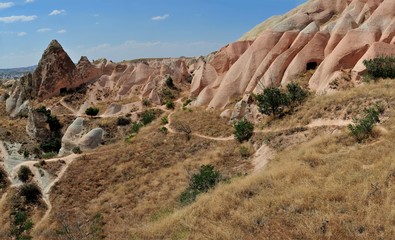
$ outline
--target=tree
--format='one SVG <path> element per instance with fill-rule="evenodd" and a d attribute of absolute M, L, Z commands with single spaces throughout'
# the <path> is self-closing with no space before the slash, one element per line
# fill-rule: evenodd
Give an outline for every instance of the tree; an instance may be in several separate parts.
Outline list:
<path fill-rule="evenodd" d="M 243 119 L 239 121 L 234 124 L 234 134 L 236 139 L 240 142 L 247 141 L 251 138 L 253 134 L 254 128 L 253 124 L 247 120 L 243 118 Z"/>
<path fill-rule="evenodd" d="M 288 95 L 288 97 L 291 103 L 296 103 L 300 104 L 305 100 L 308 95 L 307 91 L 306 91 L 300 87 L 297 83 L 291 83 L 287 85 Z"/>
<path fill-rule="evenodd" d="M 86 109 L 85 113 L 89 116 L 95 116 L 99 113 L 99 109 L 98 108 L 90 107 Z"/>
<path fill-rule="evenodd" d="M 24 197 L 27 203 L 37 203 L 39 199 L 42 195 L 42 193 L 39 187 L 34 183 L 23 184 L 20 190 L 20 195 Z"/>
<path fill-rule="evenodd" d="M 283 92 L 280 88 L 274 87 L 268 87 L 263 90 L 263 93 L 259 94 L 256 95 L 256 99 L 258 103 L 258 107 L 260 112 L 267 115 L 271 115 L 275 117 L 283 113 L 285 107 L 289 105 L 289 98 L 287 94 Z"/>

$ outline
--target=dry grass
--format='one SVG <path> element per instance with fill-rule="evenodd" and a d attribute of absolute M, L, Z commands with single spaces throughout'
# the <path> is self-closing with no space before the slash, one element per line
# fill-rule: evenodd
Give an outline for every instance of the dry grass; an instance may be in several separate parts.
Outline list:
<path fill-rule="evenodd" d="M 280 121 L 274 121 L 268 120 L 261 123 L 261 127 L 282 128 L 285 126 L 294 126 L 292 127 L 304 126 L 310 123 L 315 119 L 338 119 L 349 120 L 361 113 L 363 109 L 377 103 L 382 104 L 387 110 L 395 101 L 395 93 L 393 89 L 395 89 L 395 81 L 391 80 L 382 80 L 377 83 L 365 84 L 347 91 L 341 91 L 329 95 L 315 96 L 310 96 L 306 102 L 301 106 L 297 108 L 293 114 L 284 116 Z"/>
<path fill-rule="evenodd" d="M 132 229 L 138 229 L 150 222 L 158 221 L 180 208 L 179 196 L 188 183 L 190 175 L 198 170 L 202 164 L 213 164 L 223 175 L 231 178 L 249 172 L 251 168 L 250 162 L 242 158 L 236 150 L 238 146 L 237 141 L 220 142 L 194 137 L 187 141 L 183 135 L 164 134 L 159 132 L 160 122 L 159 119 L 146 127 L 142 128 L 138 135 L 129 143 L 125 141 L 103 147 L 91 153 L 84 159 L 79 159 L 72 164 L 63 178 L 54 188 L 51 194 L 51 202 L 54 207 L 50 223 L 52 230 L 57 228 L 57 214 L 67 212 L 76 219 L 81 215 L 86 216 L 91 216 L 98 212 L 102 213 L 106 222 L 105 231 L 108 239 L 129 239 Z M 53 231 L 41 232 L 40 237 L 53 237 Z"/>
<path fill-rule="evenodd" d="M 395 184 L 395 153 L 392 140 L 395 136 L 395 113 L 391 110 L 387 110 L 388 121 L 382 124 L 379 136 L 362 145 L 357 144 L 345 130 L 332 134 L 320 134 L 304 143 L 284 149 L 269 165 L 267 170 L 260 174 L 240 179 L 231 184 L 220 186 L 210 194 L 201 197 L 195 204 L 174 213 L 160 221 L 146 226 L 131 234 L 141 239 L 340 239 L 391 239 L 395 233 L 394 213 L 393 208 Z M 384 93 L 387 89 L 384 82 L 354 90 L 364 97 L 376 97 L 392 101 L 391 94 Z M 325 97 L 333 102 L 347 101 L 357 96 L 352 92 L 345 95 L 341 94 Z M 378 94 L 381 85 L 382 94 Z"/>
<path fill-rule="evenodd" d="M 177 122 L 181 123 L 190 127 L 193 133 L 196 133 L 208 136 L 215 137 L 230 137 L 233 133 L 233 127 L 228 123 L 228 119 L 221 118 L 220 115 L 221 112 L 218 110 L 206 110 L 203 108 L 192 108 L 189 110 L 178 110 L 176 113 L 172 115 L 172 122 L 176 123 Z"/>

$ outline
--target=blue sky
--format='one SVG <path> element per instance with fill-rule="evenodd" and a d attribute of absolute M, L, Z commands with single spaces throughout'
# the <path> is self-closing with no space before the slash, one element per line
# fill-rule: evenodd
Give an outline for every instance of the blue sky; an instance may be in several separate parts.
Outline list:
<path fill-rule="evenodd" d="M 95 59 L 103 57 L 115 61 L 130 59 L 150 57 L 172 57 L 205 55 L 235 41 L 251 28 L 273 15 L 283 14 L 300 4 L 304 0 L 110 0 L 0 0 L 0 68 L 7 68 L 34 65 L 38 62 L 44 50 L 52 39 L 57 39 L 76 63 L 82 55 L 86 55 L 90 59 Z"/>

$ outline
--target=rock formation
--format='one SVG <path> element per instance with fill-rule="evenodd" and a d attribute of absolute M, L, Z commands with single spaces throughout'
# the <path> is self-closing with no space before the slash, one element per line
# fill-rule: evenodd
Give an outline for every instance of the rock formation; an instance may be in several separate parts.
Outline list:
<path fill-rule="evenodd" d="M 72 153 L 72 152 L 75 147 L 79 147 L 82 150 L 86 150 L 93 149 L 98 147 L 102 141 L 104 132 L 101 128 L 96 128 L 85 134 L 84 133 L 84 124 L 83 126 L 84 119 L 79 117 L 75 119 L 73 123 L 68 127 L 65 133 L 62 138 L 62 144 L 59 153 L 60 157 L 61 156 Z"/>
<path fill-rule="evenodd" d="M 7 100 L 7 112 L 12 116 L 16 116 L 26 108 L 26 101 L 32 98 L 43 99 L 58 95 L 63 91 L 75 88 L 86 83 L 92 83 L 88 89 L 88 98 L 79 111 L 83 112 L 84 108 L 102 102 L 115 103 L 105 110 L 106 115 L 122 114 L 136 108 L 143 99 L 147 99 L 154 104 L 163 104 L 160 93 L 164 81 L 168 76 L 172 77 L 175 83 L 189 83 L 191 78 L 190 97 L 197 100 L 192 104 L 218 108 L 224 108 L 238 99 L 261 90 L 259 86 L 272 86 L 286 85 L 307 70 L 315 70 L 309 82 L 310 89 L 319 93 L 334 91 L 330 88 L 331 82 L 343 76 L 346 71 L 354 83 L 358 81 L 360 76 L 365 70 L 363 60 L 382 55 L 395 55 L 395 0 L 311 0 L 283 16 L 271 18 L 258 26 L 248 33 L 239 41 L 230 44 L 206 57 L 171 59 L 143 59 L 118 63 L 104 60 L 92 63 L 86 57 L 82 57 L 77 65 L 74 64 L 57 41 L 52 41 L 39 63 L 33 75 L 26 76 L 14 84 Z M 128 102 L 130 106 L 120 103 L 132 99 L 136 99 Z"/>
<path fill-rule="evenodd" d="M 309 82 L 310 89 L 322 93 L 330 91 L 329 84 L 341 75 L 342 69 L 350 69 L 355 81 L 365 69 L 362 60 L 382 55 L 395 55 L 395 0 L 335 0 L 331 1 L 321 0 L 312 0 L 283 16 L 271 18 L 258 26 L 239 41 L 228 46 L 244 45 L 243 51 L 239 51 L 240 55 L 233 64 L 221 63 L 219 68 L 215 58 L 206 63 L 202 62 L 199 67 L 192 84 L 191 95 L 197 96 L 196 104 L 217 108 L 224 108 L 231 100 L 257 90 L 258 81 L 265 86 L 276 85 L 284 85 L 292 81 L 300 74 L 309 69 L 317 69 Z M 250 47 L 245 40 L 254 40 Z M 217 56 L 228 50 L 225 48 L 220 51 Z"/>

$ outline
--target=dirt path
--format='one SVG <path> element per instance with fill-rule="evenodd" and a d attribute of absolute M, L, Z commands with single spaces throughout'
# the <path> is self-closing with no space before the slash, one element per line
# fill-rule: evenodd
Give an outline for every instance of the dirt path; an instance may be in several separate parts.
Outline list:
<path fill-rule="evenodd" d="M 50 191 L 55 184 L 60 180 L 61 180 L 69 166 L 79 155 L 73 154 L 66 157 L 58 159 L 58 158 L 47 160 L 47 161 L 51 162 L 56 161 L 63 160 L 65 163 L 61 170 L 58 174 L 56 178 L 51 181 L 42 191 L 43 195 L 43 199 L 47 205 L 47 210 L 44 215 L 39 222 L 36 223 L 34 229 L 37 229 L 41 224 L 47 220 L 52 210 L 52 205 L 50 201 L 49 196 Z"/>

